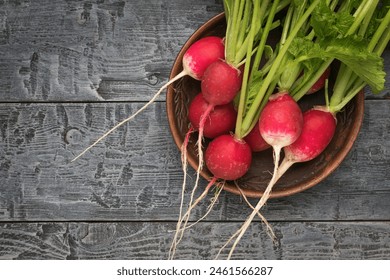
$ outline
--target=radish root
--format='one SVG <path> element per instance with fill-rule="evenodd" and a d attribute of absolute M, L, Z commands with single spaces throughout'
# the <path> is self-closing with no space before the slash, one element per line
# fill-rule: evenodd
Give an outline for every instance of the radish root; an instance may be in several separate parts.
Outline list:
<path fill-rule="evenodd" d="M 276 240 L 276 236 L 271 226 L 264 216 L 258 211 L 257 214 L 258 216 L 263 222 L 266 226 L 267 230 L 267 233 L 274 243 Z M 235 180 L 235 184 L 237 188 L 242 196 L 244 200 L 252 210 L 255 210 L 255 207 L 250 203 L 245 194 L 239 186 Z"/>
<path fill-rule="evenodd" d="M 175 233 L 173 240 L 176 241 L 178 237 L 178 233 L 180 232 L 184 202 L 185 191 L 187 178 L 187 169 L 188 165 L 187 156 L 187 149 L 191 133 L 194 131 L 193 127 L 191 126 L 185 136 L 183 143 L 181 147 L 181 158 L 183 174 L 183 180 L 181 198 L 180 206 L 179 211 L 179 215 Z M 169 259 L 171 259 L 171 253 L 175 251 L 174 247 L 176 247 L 175 242 L 172 242 L 171 247 L 169 253 Z"/>
<path fill-rule="evenodd" d="M 181 218 L 176 228 L 176 232 L 173 240 L 172 243 L 169 254 L 169 258 L 171 261 L 174 257 L 176 250 L 177 246 L 181 241 L 183 237 L 184 233 L 184 231 L 187 227 L 191 212 L 199 202 L 203 200 L 204 198 L 208 193 L 210 189 L 216 182 L 217 178 L 213 177 L 209 183 L 206 187 L 204 191 L 193 203 L 191 202 L 189 207 L 186 212 Z M 191 195 L 192 199 L 194 195 L 194 190 Z M 183 224 L 183 226 L 180 225 Z M 209 210 L 208 213 L 210 212 Z"/>
<path fill-rule="evenodd" d="M 242 226 L 240 228 L 234 235 L 235 237 L 238 233 L 238 235 L 231 248 L 228 255 L 227 259 L 229 260 L 231 257 L 237 245 L 246 231 L 250 225 L 254 217 L 265 203 L 266 203 L 269 197 L 273 187 L 276 182 L 281 175 L 279 177 L 278 173 L 278 169 L 280 156 L 281 147 L 274 146 L 274 170 L 273 175 L 263 195 L 250 215 L 246 220 Z M 230 244 L 231 239 L 227 240 Z"/>
<path fill-rule="evenodd" d="M 217 190 L 214 196 L 211 200 L 211 204 L 207 207 L 207 212 L 199 219 L 195 222 L 184 228 L 182 229 L 185 230 L 186 230 L 192 227 L 198 223 L 206 218 L 211 211 L 218 200 L 219 196 L 221 193 L 223 189 L 223 187 L 217 186 Z"/>
<path fill-rule="evenodd" d="M 213 105 L 208 105 L 207 109 L 205 111 L 202 115 L 200 119 L 199 125 L 198 136 L 197 144 L 198 150 L 198 165 L 195 184 L 192 195 L 193 194 L 197 188 L 199 183 L 201 170 L 202 170 L 204 162 L 203 155 L 203 149 L 202 145 L 203 141 L 204 128 L 206 121 L 214 107 Z M 193 199 L 193 195 L 191 196 L 190 205 L 191 205 Z"/>

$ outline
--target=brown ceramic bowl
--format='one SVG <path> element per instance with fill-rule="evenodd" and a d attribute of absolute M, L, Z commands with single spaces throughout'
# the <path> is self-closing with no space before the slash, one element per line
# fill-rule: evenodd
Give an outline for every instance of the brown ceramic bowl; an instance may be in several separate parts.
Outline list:
<path fill-rule="evenodd" d="M 310 162 L 295 164 L 282 176 L 274 187 L 270 198 L 288 196 L 300 192 L 314 186 L 323 180 L 337 168 L 349 152 L 359 132 L 363 120 L 364 106 L 364 95 L 361 91 L 344 110 L 337 115 L 338 122 L 336 131 L 333 139 L 325 151 L 318 157 Z M 187 118 L 188 106 L 193 97 L 200 92 L 200 82 L 187 76 L 176 82 L 168 88 L 166 105 L 170 129 L 176 144 L 180 149 L 185 135 L 188 130 L 189 122 Z M 247 197 L 261 197 L 270 179 L 273 168 L 272 150 L 269 150 L 253 154 L 252 166 L 246 175 L 236 181 Z M 192 43 L 205 36 L 214 35 L 223 37 L 226 29 L 224 14 L 220 14 L 203 24 L 188 40 L 182 48 L 175 61 L 170 76 L 172 78 L 182 71 L 182 58 L 185 52 Z M 299 103 L 303 110 L 310 108 L 314 105 L 324 104 L 323 92 L 303 97 Z M 188 162 L 196 170 L 198 162 L 195 144 L 197 135 L 193 133 L 188 148 Z M 235 194 L 241 194 L 233 182 L 226 182 L 224 189 Z M 209 180 L 212 176 L 205 166 L 201 174 L 205 178 Z M 204 146 L 207 146 L 207 140 Z"/>

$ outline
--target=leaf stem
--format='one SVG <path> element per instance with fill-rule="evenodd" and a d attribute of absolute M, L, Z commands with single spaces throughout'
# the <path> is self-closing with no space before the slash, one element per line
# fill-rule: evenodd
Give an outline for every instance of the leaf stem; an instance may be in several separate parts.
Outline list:
<path fill-rule="evenodd" d="M 281 63 L 290 45 L 302 26 L 303 26 L 317 5 L 319 4 L 320 0 L 314 0 L 305 12 L 291 31 L 283 46 L 281 47 L 279 52 L 272 65 L 270 70 L 265 78 L 261 87 L 253 103 L 249 109 L 243 121 L 241 129 L 241 135 L 245 134 L 248 130 L 252 123 L 265 94 L 268 90 L 268 88 L 275 79 L 275 74 L 276 74 Z"/>
<path fill-rule="evenodd" d="M 260 2 L 254 0 L 254 7 L 252 17 L 251 28 L 248 36 L 249 40 L 247 51 L 245 67 L 243 75 L 243 82 L 242 82 L 240 98 L 239 103 L 236 123 L 237 123 L 235 136 L 237 139 L 241 139 L 240 130 L 240 125 L 242 121 L 247 89 L 249 72 L 250 72 L 250 67 L 253 48 L 253 42 L 255 35 L 255 26 L 258 19 L 258 13 L 260 9 Z"/>

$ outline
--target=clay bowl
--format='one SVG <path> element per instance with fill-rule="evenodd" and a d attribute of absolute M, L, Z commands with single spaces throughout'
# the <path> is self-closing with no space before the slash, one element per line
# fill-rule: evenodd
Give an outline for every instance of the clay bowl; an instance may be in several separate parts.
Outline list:
<path fill-rule="evenodd" d="M 335 136 L 325 151 L 318 157 L 310 162 L 295 164 L 279 180 L 274 187 L 271 198 L 288 196 L 311 188 L 329 176 L 342 162 L 350 150 L 359 132 L 363 120 L 364 106 L 364 95 L 361 91 L 344 110 L 337 115 L 338 122 Z M 189 123 L 187 118 L 188 106 L 193 97 L 200 92 L 200 82 L 189 77 L 185 77 L 168 87 L 166 104 L 169 124 L 175 143 L 180 149 L 185 135 L 188 130 Z M 272 155 L 272 149 L 253 154 L 252 166 L 246 175 L 236 181 L 247 197 L 261 197 L 270 179 L 273 168 Z M 214 35 L 223 37 L 226 29 L 224 14 L 219 14 L 202 25 L 188 40 L 182 48 L 175 61 L 170 76 L 172 78 L 182 71 L 182 58 L 185 52 L 192 43 L 205 36 Z M 324 104 L 323 91 L 303 98 L 299 103 L 303 110 L 309 109 L 314 105 Z M 198 164 L 197 154 L 195 145 L 197 134 L 193 132 L 188 148 L 188 162 L 196 171 Z M 233 182 L 226 182 L 224 189 L 235 194 L 241 194 Z M 213 176 L 205 167 L 200 175 L 209 180 Z M 209 143 L 205 141 L 204 148 Z"/>

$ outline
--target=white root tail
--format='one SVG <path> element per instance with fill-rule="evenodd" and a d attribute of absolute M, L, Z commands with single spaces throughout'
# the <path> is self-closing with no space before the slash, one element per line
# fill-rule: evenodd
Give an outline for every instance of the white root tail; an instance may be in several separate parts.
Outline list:
<path fill-rule="evenodd" d="M 194 202 L 189 204 L 190 205 L 184 215 L 182 215 L 181 220 L 177 223 L 182 224 L 184 225 L 179 228 L 179 231 L 177 228 L 174 238 L 169 255 L 169 259 L 172 260 L 174 257 L 176 250 L 177 246 L 181 241 L 183 237 L 184 233 L 184 229 L 186 229 L 190 216 L 191 212 L 196 206 L 196 205 L 204 199 L 208 193 L 211 187 L 216 183 L 217 179 L 218 178 L 212 178 L 212 179 L 206 187 L 204 191 Z M 191 197 L 195 196 L 192 192 Z"/>
<path fill-rule="evenodd" d="M 200 174 L 202 170 L 204 162 L 203 155 L 203 148 L 202 144 L 203 142 L 204 126 L 208 117 L 209 117 L 211 111 L 212 111 L 214 107 L 215 106 L 209 105 L 206 110 L 202 115 L 200 119 L 199 125 L 198 136 L 197 144 L 198 154 L 198 166 L 196 174 L 196 179 L 192 194 L 190 200 L 190 206 L 191 204 L 193 199 L 193 195 L 198 187 L 199 182 L 200 178 Z"/>
<path fill-rule="evenodd" d="M 186 230 L 194 226 L 198 223 L 206 218 L 211 211 L 218 200 L 219 196 L 221 193 L 223 189 L 223 186 L 218 186 L 217 190 L 214 196 L 211 200 L 211 204 L 207 207 L 207 212 L 200 218 L 195 222 L 191 224 L 184 228 L 182 229 L 185 230 Z"/>
<path fill-rule="evenodd" d="M 110 129 L 100 137 L 92 144 L 84 150 L 78 155 L 73 159 L 70 161 L 73 162 L 75 161 L 82 156 L 88 151 L 95 146 L 101 141 L 118 128 L 128 122 L 134 118 L 140 113 L 143 111 L 156 100 L 163 90 L 167 88 L 170 85 L 181 78 L 187 75 L 187 72 L 183 71 L 181 72 L 176 76 L 165 84 L 160 89 L 148 102 L 132 115 L 125 119 L 120 122 Z"/>
<path fill-rule="evenodd" d="M 278 169 L 280 157 L 280 153 L 281 149 L 280 147 L 274 147 L 274 170 L 273 175 L 263 195 L 248 218 L 246 220 L 242 226 L 240 228 L 234 235 L 233 233 L 234 236 L 238 234 L 238 235 L 231 248 L 228 255 L 227 259 L 230 259 L 234 251 L 240 240 L 250 225 L 254 217 L 259 211 L 261 208 L 267 201 L 269 197 L 273 187 L 278 179 L 281 175 L 278 174 Z M 229 241 L 224 245 L 226 247 L 227 243 L 229 243 L 230 243 L 231 239 L 227 240 Z"/>
<path fill-rule="evenodd" d="M 276 236 L 271 226 L 264 216 L 259 212 L 257 212 L 258 217 L 262 220 L 265 225 L 267 229 L 267 234 L 268 234 L 274 243 L 276 240 Z M 235 180 L 235 184 L 237 188 L 242 196 L 244 200 L 252 210 L 255 210 L 255 208 L 249 201 L 245 194 L 239 186 Z"/>
<path fill-rule="evenodd" d="M 200 178 L 200 174 L 203 167 L 203 146 L 202 148 L 204 126 L 207 119 L 214 106 L 209 105 L 206 110 L 202 115 L 200 119 L 199 125 L 197 146 L 198 148 L 198 166 L 196 174 L 195 184 L 193 188 L 190 196 L 189 207 L 186 214 L 184 214 L 178 222 L 179 228 L 176 228 L 175 236 L 171 247 L 170 254 L 172 258 L 176 250 L 177 244 L 180 243 L 184 233 L 184 229 L 188 226 L 187 225 L 190 215 L 189 215 L 191 211 L 195 206 L 207 193 L 210 187 L 217 181 L 214 177 L 206 188 L 203 194 L 194 202 L 194 197 L 196 192 L 198 188 Z M 185 222 L 182 228 L 181 223 Z"/>
<path fill-rule="evenodd" d="M 170 248 L 169 253 L 168 259 L 172 259 L 173 257 L 172 253 L 173 253 L 173 255 L 176 250 L 177 241 L 181 226 L 183 209 L 184 203 L 184 199 L 186 186 L 187 176 L 187 169 L 188 165 L 187 156 L 187 149 L 190 137 L 190 136 L 194 130 L 192 126 L 191 126 L 185 136 L 183 143 L 181 147 L 181 158 L 183 174 L 183 180 L 181 198 L 178 221 L 176 227 L 176 229 L 174 237 Z"/>

